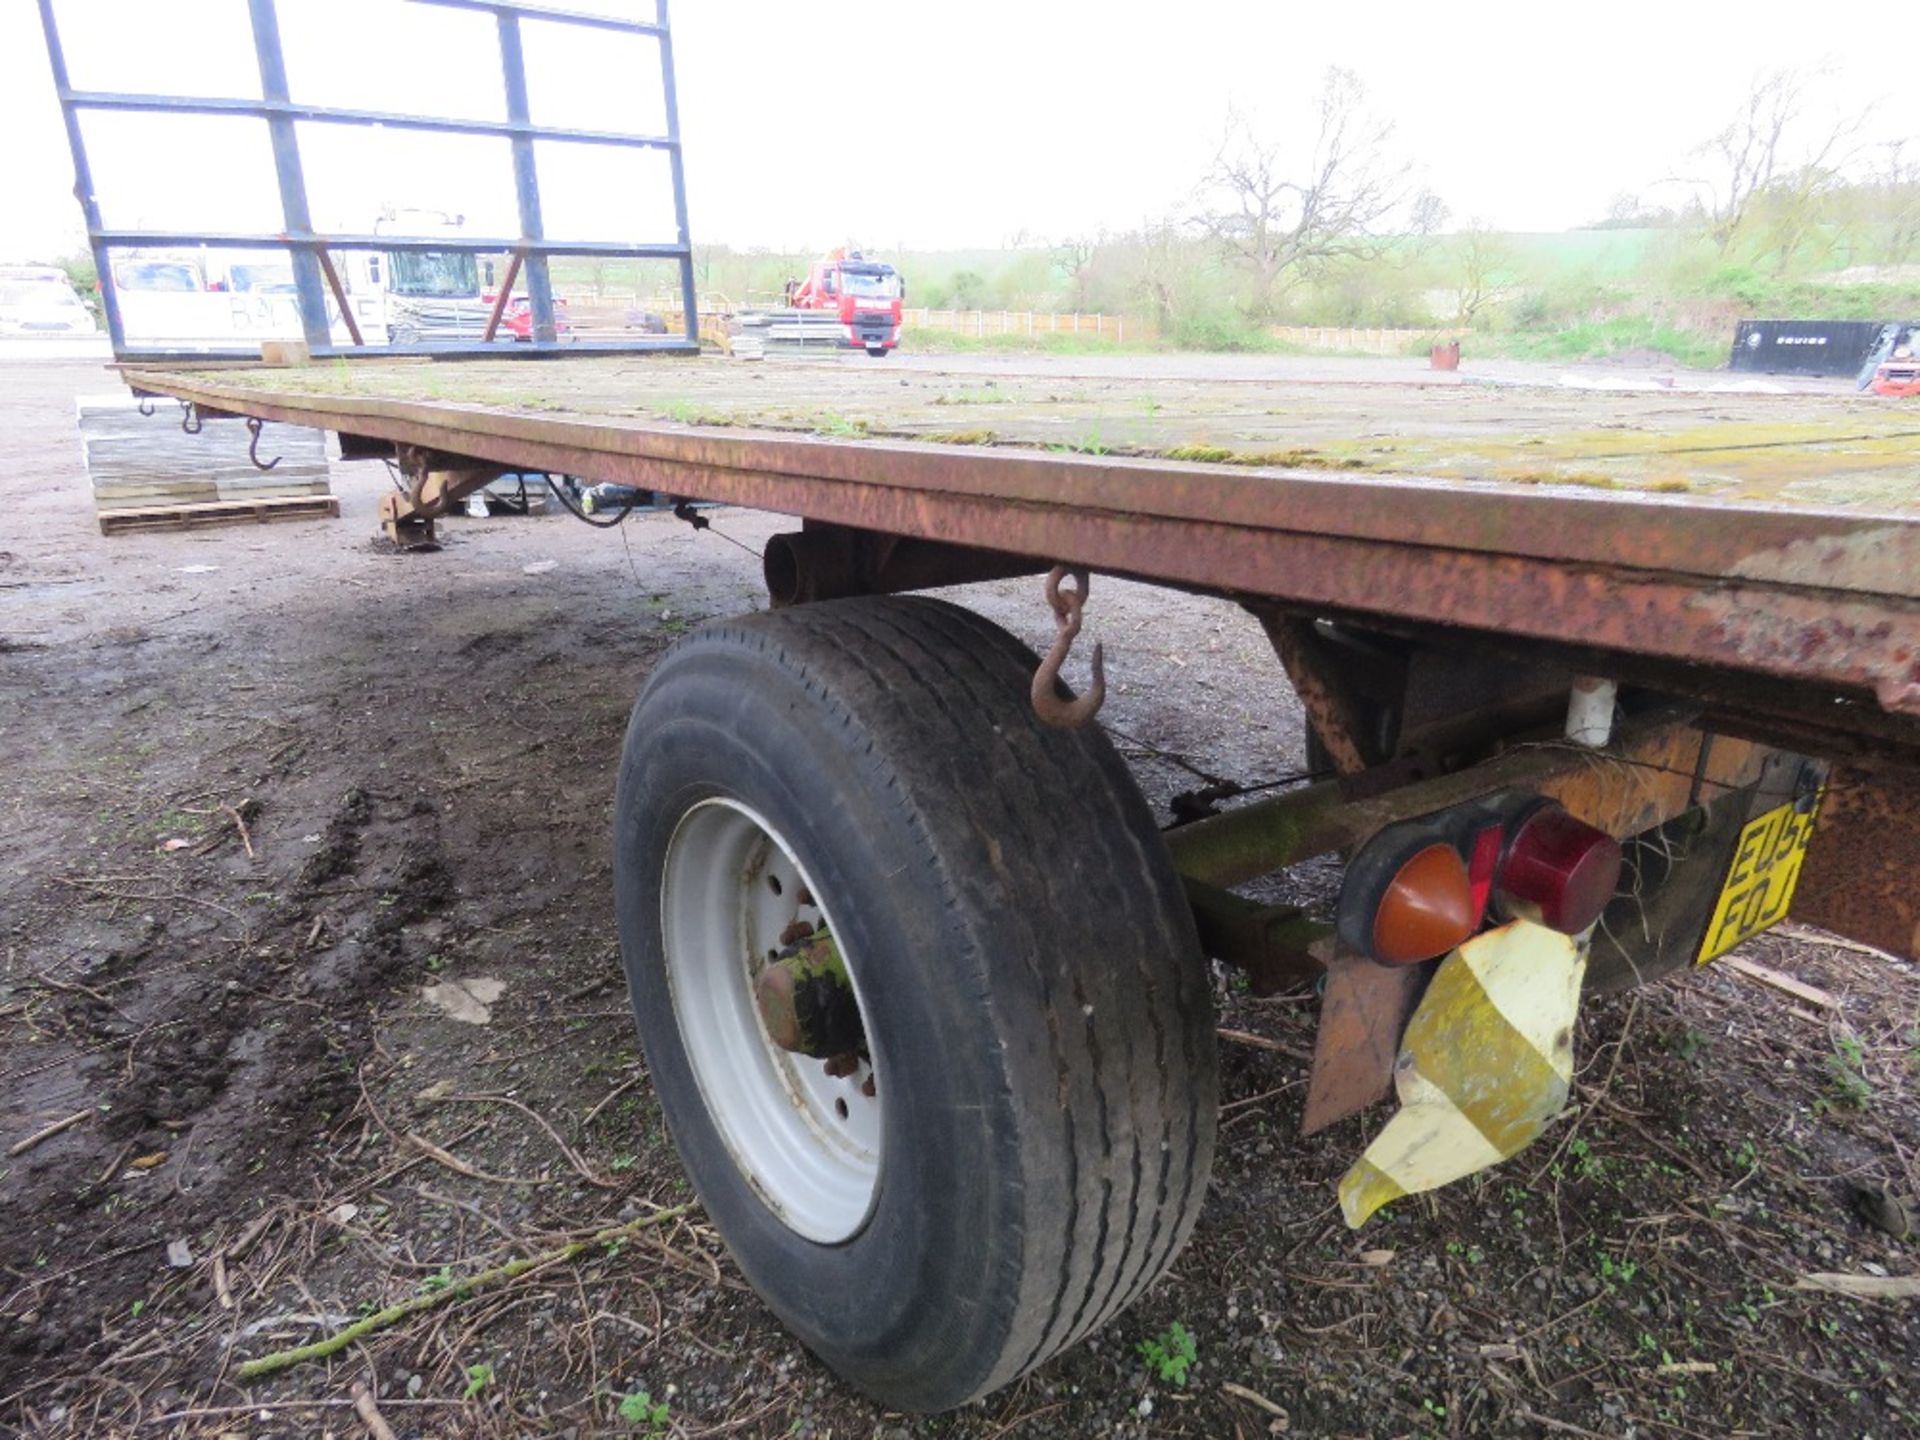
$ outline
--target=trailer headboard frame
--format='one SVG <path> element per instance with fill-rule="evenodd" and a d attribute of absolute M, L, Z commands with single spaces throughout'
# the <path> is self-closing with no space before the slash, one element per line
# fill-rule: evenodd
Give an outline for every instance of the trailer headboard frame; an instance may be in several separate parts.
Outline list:
<path fill-rule="evenodd" d="M 406 3 L 493 14 L 507 111 L 505 120 L 477 120 L 300 103 L 290 96 L 275 0 L 246 0 L 262 90 L 259 98 L 80 90 L 71 84 L 53 0 L 38 0 L 40 20 L 75 171 L 75 186 L 99 280 L 101 302 L 115 355 L 122 360 L 155 361 L 259 355 L 257 347 L 212 346 L 187 350 L 141 347 L 128 340 L 113 272 L 113 251 L 138 246 L 196 246 L 224 249 L 281 249 L 290 253 L 298 315 L 306 345 L 314 356 L 421 353 L 437 356 L 656 351 L 698 352 L 699 331 L 668 1 L 654 0 L 652 20 L 585 13 L 513 0 L 400 0 Z M 510 144 L 519 235 L 481 237 L 317 232 L 313 226 L 297 131 L 300 122 L 503 138 Z M 278 234 L 111 227 L 103 220 L 80 116 L 91 110 L 259 119 L 267 126 L 284 225 Z M 331 258 L 334 252 L 358 250 L 507 255 L 510 262 L 484 340 L 395 345 L 364 345 L 349 311 Z M 658 42 L 664 122 L 661 135 L 540 125 L 530 115 L 521 22 L 648 36 Z M 538 140 L 664 152 L 669 162 L 676 235 L 656 242 L 553 238 L 544 233 L 536 150 Z M 683 326 L 680 334 L 608 341 L 562 342 L 547 261 L 554 256 L 676 261 Z M 492 342 L 514 276 L 523 270 L 531 318 L 529 344 L 502 346 Z M 354 342 L 336 345 L 328 309 L 331 291 Z"/>

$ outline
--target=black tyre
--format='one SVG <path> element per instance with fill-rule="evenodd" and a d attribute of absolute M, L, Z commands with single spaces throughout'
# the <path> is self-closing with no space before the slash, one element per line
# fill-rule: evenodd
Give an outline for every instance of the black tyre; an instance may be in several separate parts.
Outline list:
<path fill-rule="evenodd" d="M 691 1180 L 742 1270 L 781 1319 L 835 1371 L 888 1406 L 925 1412 L 953 1407 L 1004 1385 L 1111 1319 L 1165 1270 L 1191 1230 L 1204 1196 L 1214 1143 L 1217 1076 L 1209 985 L 1183 895 L 1146 807 L 1123 764 L 1098 729 L 1063 734 L 1038 725 L 1027 698 L 1034 655 L 985 619 L 938 601 L 891 598 L 831 602 L 710 625 L 683 640 L 656 669 L 635 707 L 622 758 L 616 817 L 616 895 L 625 968 L 652 1079 Z M 789 906 L 833 941 L 851 979 L 864 1041 L 841 1069 L 772 1045 L 764 1019 L 735 1014 Z"/>
<path fill-rule="evenodd" d="M 890 352 L 888 347 L 877 345 L 870 345 L 866 347 L 866 352 L 869 356 L 877 358 L 885 358 Z"/>

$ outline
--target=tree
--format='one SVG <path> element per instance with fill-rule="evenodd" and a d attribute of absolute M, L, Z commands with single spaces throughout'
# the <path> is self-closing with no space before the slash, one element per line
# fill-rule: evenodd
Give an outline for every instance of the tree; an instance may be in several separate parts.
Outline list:
<path fill-rule="evenodd" d="M 1285 292 L 1330 262 L 1345 258 L 1372 259 L 1381 252 L 1383 223 L 1406 202 L 1409 168 L 1388 158 L 1386 149 L 1393 127 L 1369 113 L 1364 84 L 1353 72 L 1337 67 L 1327 70 L 1317 102 L 1318 123 L 1310 148 L 1300 152 L 1283 140 L 1265 140 L 1239 111 L 1230 111 L 1223 139 L 1201 188 L 1204 208 L 1197 220 L 1218 250 L 1252 285 L 1243 308 L 1254 318 L 1267 318 Z"/>
<path fill-rule="evenodd" d="M 1455 324 L 1469 326 L 1484 308 L 1501 300 L 1511 291 L 1513 251 L 1505 238 L 1493 230 L 1485 220 L 1475 219 L 1458 239 L 1455 288 L 1456 306 Z"/>
<path fill-rule="evenodd" d="M 1695 150 L 1700 172 L 1682 181 L 1693 188 L 1704 233 L 1723 257 L 1752 235 L 1758 215 L 1768 215 L 1771 245 L 1783 268 L 1819 218 L 1820 202 L 1832 187 L 1865 115 L 1844 116 L 1825 129 L 1812 130 L 1806 114 L 1806 76 L 1794 70 L 1779 70 L 1759 77 L 1729 123 Z"/>
<path fill-rule="evenodd" d="M 974 309 L 983 308 L 986 298 L 987 283 L 984 277 L 974 270 L 963 269 L 954 273 L 949 282 L 951 308 L 960 309 Z"/>
<path fill-rule="evenodd" d="M 1089 237 L 1080 236 L 1067 238 L 1054 248 L 1054 260 L 1067 282 L 1069 307 L 1074 313 L 1093 309 L 1087 302 L 1090 269 L 1098 252 L 1099 242 Z"/>
<path fill-rule="evenodd" d="M 1138 255 L 1135 267 L 1135 289 L 1145 300 L 1157 332 L 1163 336 L 1173 336 L 1183 315 L 1186 271 L 1184 251 L 1190 247 L 1190 242 L 1184 244 L 1179 226 L 1173 221 L 1161 219 L 1144 222 L 1138 237 Z"/>
<path fill-rule="evenodd" d="M 1887 144 L 1884 162 L 1871 175 L 1867 187 L 1868 219 L 1877 231 L 1877 249 L 1881 259 L 1892 266 L 1905 264 L 1920 256 L 1920 160 L 1906 159 L 1904 141 Z"/>
<path fill-rule="evenodd" d="M 1414 199 L 1409 209 L 1408 228 L 1413 235 L 1430 238 L 1442 229 L 1451 215 L 1451 209 L 1441 197 L 1430 190 L 1422 190 Z"/>

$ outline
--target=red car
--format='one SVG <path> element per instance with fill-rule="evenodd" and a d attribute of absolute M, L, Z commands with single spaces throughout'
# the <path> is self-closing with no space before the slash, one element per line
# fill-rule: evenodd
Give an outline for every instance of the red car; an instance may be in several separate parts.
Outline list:
<path fill-rule="evenodd" d="M 523 294 L 510 299 L 501 319 L 500 329 L 516 341 L 529 343 L 532 339 L 533 317 L 529 299 Z M 566 313 L 567 300 L 558 296 L 554 298 L 556 338 L 568 338 L 572 329 Z M 497 300 L 497 292 L 489 292 L 482 295 L 483 302 L 490 308 Z"/>

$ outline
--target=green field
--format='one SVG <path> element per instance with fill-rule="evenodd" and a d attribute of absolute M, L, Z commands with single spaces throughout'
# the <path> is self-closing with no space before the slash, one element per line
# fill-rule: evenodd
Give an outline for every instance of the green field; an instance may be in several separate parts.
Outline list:
<path fill-rule="evenodd" d="M 1412 330 L 1409 349 L 1424 349 L 1426 336 L 1472 336 L 1474 352 L 1560 361 L 1652 352 L 1697 368 L 1724 365 L 1736 323 L 1747 317 L 1864 319 L 1920 317 L 1920 263 L 1884 263 L 1912 241 L 1871 226 L 1815 228 L 1788 257 L 1719 249 L 1677 222 L 1663 227 L 1583 229 L 1559 233 L 1462 232 L 1386 241 L 1365 258 L 1322 265 L 1291 280 L 1266 314 L 1251 313 L 1241 276 L 1192 231 L 1171 229 L 1069 244 L 989 250 L 869 250 L 902 270 L 910 307 L 1097 313 L 1127 316 L 1128 348 L 1285 351 L 1275 326 L 1359 327 Z M 771 301 L 786 279 L 804 274 L 812 255 L 706 246 L 696 252 L 696 281 L 703 308 Z M 576 295 L 671 298 L 678 282 L 669 264 L 554 262 L 555 288 Z M 1073 337 L 975 339 L 920 330 L 915 345 L 939 349 L 1101 349 L 1113 344 Z"/>

